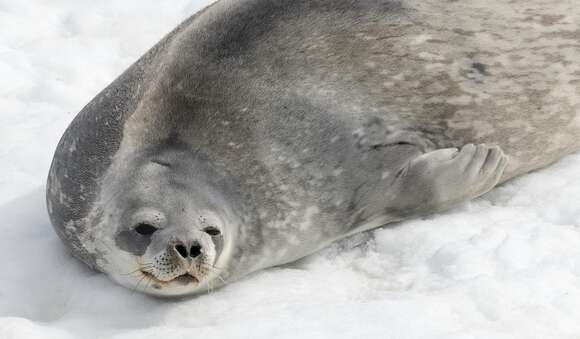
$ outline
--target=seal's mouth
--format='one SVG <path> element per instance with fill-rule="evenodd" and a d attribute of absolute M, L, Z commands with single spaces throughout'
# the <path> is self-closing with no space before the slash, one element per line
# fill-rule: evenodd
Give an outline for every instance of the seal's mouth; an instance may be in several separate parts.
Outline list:
<path fill-rule="evenodd" d="M 152 281 L 152 286 L 158 289 L 168 285 L 174 282 L 184 285 L 195 284 L 199 283 L 199 279 L 189 273 L 182 274 L 168 281 L 164 281 L 160 280 L 152 274 L 148 272 L 142 271 L 141 272 L 143 275 Z"/>
<path fill-rule="evenodd" d="M 183 274 L 173 279 L 173 281 L 176 281 L 185 285 L 192 283 L 198 283 L 199 281 L 196 277 L 188 273 L 184 274 Z"/>

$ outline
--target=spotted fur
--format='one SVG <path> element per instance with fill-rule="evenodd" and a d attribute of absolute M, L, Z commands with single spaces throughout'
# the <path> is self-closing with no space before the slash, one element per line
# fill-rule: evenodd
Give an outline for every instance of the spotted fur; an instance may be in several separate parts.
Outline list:
<path fill-rule="evenodd" d="M 298 259 L 342 237 L 386 223 L 440 210 L 488 191 L 497 183 L 542 167 L 579 148 L 580 117 L 580 7 L 571 1 L 541 0 L 471 0 L 221 0 L 181 24 L 86 106 L 72 123 L 59 144 L 49 176 L 47 197 L 52 223 L 76 256 L 131 288 L 141 278 L 121 275 L 147 259 L 147 270 L 161 281 L 182 274 L 185 266 L 173 266 L 167 246 L 178 233 L 203 242 L 208 250 L 200 283 L 145 291 L 159 295 L 197 293 L 212 283 L 219 285 L 258 269 Z M 151 222 L 154 212 L 164 217 L 164 231 L 146 241 L 132 234 L 137 214 Z M 203 218 L 210 218 L 224 233 L 219 240 L 203 234 Z"/>

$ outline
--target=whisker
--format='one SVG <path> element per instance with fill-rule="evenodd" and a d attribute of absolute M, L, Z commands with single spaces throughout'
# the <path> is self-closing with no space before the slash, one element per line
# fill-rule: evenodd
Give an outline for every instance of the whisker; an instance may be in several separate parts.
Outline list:
<path fill-rule="evenodd" d="M 221 281 L 224 285 L 226 284 L 225 280 L 221 277 L 220 271 L 215 268 L 216 267 L 210 264 L 207 264 L 203 266 L 205 267 L 203 268 L 208 269 L 214 273 L 217 273 L 217 275 L 216 277 L 221 280 Z"/>
<path fill-rule="evenodd" d="M 147 277 L 146 285 L 145 286 L 143 290 L 145 291 L 146 289 L 150 287 L 152 282 L 153 282 L 153 279 L 151 277 Z"/>
<path fill-rule="evenodd" d="M 141 262 L 141 258 L 137 258 L 137 263 L 140 265 L 153 265 L 153 262 Z"/>
<path fill-rule="evenodd" d="M 139 268 L 135 270 L 127 273 L 122 274 L 120 275 L 126 276 L 134 274 L 140 271 L 142 269 L 140 268 Z"/>
<path fill-rule="evenodd" d="M 220 274 L 217 275 L 217 276 L 221 281 L 224 285 L 226 285 L 226 281 L 222 278 Z"/>
<path fill-rule="evenodd" d="M 138 268 L 133 271 L 126 273 L 120 275 L 124 275 L 123 276 L 131 275 L 143 270 L 146 270 L 153 267 L 153 265 L 151 264 L 147 265 L 142 265 Z"/>
<path fill-rule="evenodd" d="M 209 263 L 206 265 L 208 265 L 214 268 L 218 269 L 222 270 L 220 269 L 225 269 L 223 267 L 219 267 Z"/>
<path fill-rule="evenodd" d="M 142 277 L 137 283 L 135 287 L 132 291 L 132 295 L 134 295 L 134 294 L 137 290 L 139 286 L 140 283 L 146 278 L 148 277 L 144 275 Z"/>
<path fill-rule="evenodd" d="M 217 270 L 221 270 L 222 268 L 214 266 L 214 265 L 207 263 L 201 265 L 204 265 L 204 267 Z"/>
<path fill-rule="evenodd" d="M 203 266 L 206 270 L 207 269 L 211 270 L 215 272 L 220 272 L 220 269 L 217 268 L 213 266 L 209 265 L 205 265 Z"/>

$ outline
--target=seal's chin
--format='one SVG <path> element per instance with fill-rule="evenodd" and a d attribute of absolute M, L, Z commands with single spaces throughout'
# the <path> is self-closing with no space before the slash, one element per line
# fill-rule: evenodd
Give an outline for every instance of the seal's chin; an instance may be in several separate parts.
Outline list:
<path fill-rule="evenodd" d="M 182 274 L 170 280 L 166 281 L 160 280 L 154 275 L 150 273 L 145 271 L 141 271 L 144 277 L 150 280 L 153 287 L 157 289 L 160 289 L 173 283 L 177 283 L 183 285 L 196 285 L 200 283 L 200 279 L 189 273 Z"/>

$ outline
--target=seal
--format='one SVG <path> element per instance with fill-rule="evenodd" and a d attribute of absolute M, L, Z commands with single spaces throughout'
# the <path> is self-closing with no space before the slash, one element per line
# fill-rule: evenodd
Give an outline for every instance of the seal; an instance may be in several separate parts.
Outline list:
<path fill-rule="evenodd" d="M 578 6 L 553 0 L 480 1 L 398 0 L 220 0 L 183 22 L 84 107 L 65 132 L 56 151 L 47 182 L 47 204 L 53 227 L 75 256 L 128 288 L 159 296 L 189 295 L 218 287 L 257 270 L 297 260 L 347 236 L 394 222 L 438 212 L 486 193 L 499 183 L 543 167 L 580 148 L 580 27 Z"/>

